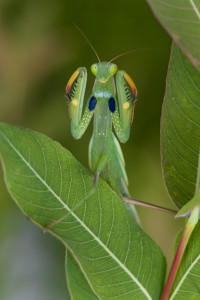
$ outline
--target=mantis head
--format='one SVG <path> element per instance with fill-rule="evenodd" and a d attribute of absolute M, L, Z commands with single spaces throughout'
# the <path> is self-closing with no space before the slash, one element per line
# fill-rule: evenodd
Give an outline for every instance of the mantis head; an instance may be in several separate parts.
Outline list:
<path fill-rule="evenodd" d="M 100 63 L 96 63 L 91 66 L 91 70 L 92 72 L 95 76 L 98 81 L 103 84 L 107 83 L 108 80 L 116 73 L 117 69 L 117 68 L 116 64 L 106 62 L 102 62 Z"/>

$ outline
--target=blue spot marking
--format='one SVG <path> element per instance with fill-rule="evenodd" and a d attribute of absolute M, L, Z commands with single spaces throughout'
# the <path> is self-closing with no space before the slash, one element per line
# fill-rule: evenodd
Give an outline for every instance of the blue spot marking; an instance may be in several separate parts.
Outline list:
<path fill-rule="evenodd" d="M 114 113 L 114 112 L 116 109 L 115 105 L 115 101 L 113 97 L 112 96 L 109 100 L 108 105 L 109 103 L 109 108 L 112 113 Z"/>
<path fill-rule="evenodd" d="M 93 96 L 92 96 L 89 102 L 89 106 L 88 107 L 90 111 L 93 111 L 95 109 L 97 101 L 95 97 Z"/>

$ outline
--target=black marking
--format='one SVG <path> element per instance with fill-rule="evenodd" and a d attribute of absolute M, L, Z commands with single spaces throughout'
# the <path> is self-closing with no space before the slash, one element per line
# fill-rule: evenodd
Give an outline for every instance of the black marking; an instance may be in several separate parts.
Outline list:
<path fill-rule="evenodd" d="M 136 96 L 134 95 L 132 100 L 132 104 L 135 102 L 136 98 Z"/>
<path fill-rule="evenodd" d="M 75 93 L 77 88 L 78 82 L 78 77 L 74 83 L 72 91 L 73 97 Z"/>
<path fill-rule="evenodd" d="M 126 80 L 124 83 L 124 90 L 127 101 L 130 101 L 132 98 L 130 90 L 128 86 L 127 85 Z M 132 104 L 134 102 L 135 98 L 132 100 Z"/>
<path fill-rule="evenodd" d="M 93 111 L 95 109 L 97 101 L 95 97 L 93 95 L 90 99 L 88 107 L 90 111 Z"/>
<path fill-rule="evenodd" d="M 113 114 L 116 109 L 115 102 L 115 101 L 113 97 L 111 97 L 108 102 L 109 106 L 109 109 Z"/>
<path fill-rule="evenodd" d="M 74 98 L 79 81 L 78 83 L 78 77 L 73 83 L 71 88 L 67 94 L 67 96 L 70 102 L 71 100 L 72 102 L 73 97 Z"/>

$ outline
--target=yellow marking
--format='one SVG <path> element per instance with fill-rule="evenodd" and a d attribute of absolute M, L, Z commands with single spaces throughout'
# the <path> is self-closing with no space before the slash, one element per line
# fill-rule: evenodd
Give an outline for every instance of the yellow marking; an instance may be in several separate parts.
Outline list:
<path fill-rule="evenodd" d="M 66 87 L 66 92 L 68 93 L 73 83 L 79 74 L 80 73 L 79 70 L 76 70 L 72 75 L 69 80 Z"/>
<path fill-rule="evenodd" d="M 107 81 L 107 79 L 101 78 L 103 79 L 99 80 L 100 83 L 105 84 Z"/>
<path fill-rule="evenodd" d="M 137 89 L 133 81 L 130 76 L 126 73 L 125 72 L 124 77 L 125 79 L 130 86 L 132 91 L 133 91 L 134 95 L 137 96 Z"/>
<path fill-rule="evenodd" d="M 130 104 L 129 102 L 125 102 L 123 105 L 123 109 L 125 109 L 129 108 Z"/>
<path fill-rule="evenodd" d="M 72 102 L 73 105 L 76 106 L 78 105 L 78 100 L 77 99 L 73 99 Z"/>

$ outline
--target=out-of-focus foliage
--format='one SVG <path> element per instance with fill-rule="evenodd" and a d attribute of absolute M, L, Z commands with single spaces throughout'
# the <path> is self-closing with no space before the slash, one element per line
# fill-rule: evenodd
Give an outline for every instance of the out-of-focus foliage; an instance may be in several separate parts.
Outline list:
<path fill-rule="evenodd" d="M 156 17 L 160 20 L 165 28 L 173 38 L 179 46 L 190 59 L 194 66 L 200 70 L 200 14 L 199 10 L 200 6 L 199 0 L 166 0 L 162 1 L 158 0 L 147 0 L 154 12 Z"/>
<path fill-rule="evenodd" d="M 97 50 L 102 60 L 107 60 L 118 54 L 131 49 L 145 48 L 150 50 L 136 52 L 120 58 L 116 62 L 119 68 L 127 71 L 133 78 L 137 86 L 139 93 L 130 140 L 122 147 L 126 161 L 130 192 L 135 198 L 167 206 L 172 207 L 164 187 L 163 180 L 161 175 L 159 130 L 161 107 L 164 93 L 166 72 L 168 64 L 170 49 L 170 39 L 153 16 L 145 1 L 113 1 L 83 1 L 45 0 L 41 1 L 9 0 L 1 0 L 0 5 L 0 121 L 24 126 L 44 133 L 61 143 L 72 152 L 75 157 L 87 167 L 87 157 L 88 145 L 91 133 L 91 127 L 80 141 L 75 141 L 70 134 L 66 100 L 64 96 L 66 83 L 73 71 L 80 66 L 86 66 L 88 70 L 96 59 L 90 48 L 78 31 L 74 27 L 73 22 L 76 22 L 87 35 Z M 0 242 L 6 256 L 0 250 L 0 280 L 5 292 L 2 296 L 0 288 L 0 298 L 5 300 L 28 299 L 16 295 L 22 286 L 9 263 L 10 261 L 22 259 L 20 251 L 16 252 L 16 248 L 25 245 L 34 249 L 33 253 L 37 253 L 37 261 L 41 258 L 39 254 L 42 241 L 48 255 L 46 263 L 50 274 L 56 271 L 55 277 L 59 283 L 60 294 L 66 294 L 66 287 L 63 281 L 64 267 L 59 271 L 54 268 L 55 261 L 63 262 L 64 248 L 56 241 L 48 236 L 48 246 L 45 244 L 47 237 L 28 239 L 26 237 L 27 230 L 36 231 L 33 225 L 26 226 L 27 222 L 18 211 L 7 192 L 1 174 L 0 183 L 0 213 L 1 221 Z M 172 243 L 177 230 L 177 221 L 173 221 L 172 217 L 140 208 L 141 216 L 145 230 L 160 244 L 165 254 L 169 257 Z M 35 280 L 36 276 L 31 279 L 26 275 L 27 264 L 24 264 L 20 275 L 29 283 L 33 293 L 37 289 Z M 51 299 L 53 286 L 50 284 L 51 280 L 47 278 L 48 286 L 40 289 L 43 300 Z M 94 77 L 89 74 L 86 96 L 90 94 Z M 8 294 L 11 290 L 15 290 L 15 298 Z M 19 239 L 13 239 L 13 233 L 21 238 L 19 246 Z M 5 268 L 9 271 L 7 277 L 3 276 Z M 34 274 L 40 273 L 38 268 Z"/>

